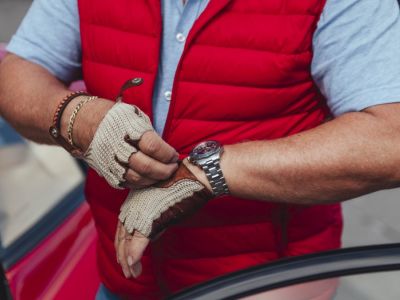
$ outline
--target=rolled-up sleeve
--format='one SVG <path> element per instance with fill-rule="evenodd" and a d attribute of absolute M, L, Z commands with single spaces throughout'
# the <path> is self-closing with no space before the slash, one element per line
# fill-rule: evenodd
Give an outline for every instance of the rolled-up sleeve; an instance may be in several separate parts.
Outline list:
<path fill-rule="evenodd" d="M 312 65 L 312 76 L 326 99 L 333 114 L 337 116 L 348 112 L 359 111 L 371 106 L 388 103 L 400 102 L 400 14 L 397 0 L 378 1 L 374 0 L 328 0 L 320 19 L 313 40 L 314 55 Z"/>

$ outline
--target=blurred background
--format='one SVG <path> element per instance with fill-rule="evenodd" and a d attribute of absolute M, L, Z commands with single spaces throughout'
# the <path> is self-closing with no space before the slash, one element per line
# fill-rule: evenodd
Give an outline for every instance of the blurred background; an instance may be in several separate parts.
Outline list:
<path fill-rule="evenodd" d="M 34 226 L 73 192 L 81 191 L 81 185 L 84 177 L 78 164 L 67 154 L 62 150 L 56 147 L 37 145 L 22 138 L 0 117 L 0 247 L 1 259 L 7 262 L 8 248 Z M 343 208 L 345 220 L 345 226 L 343 239 L 344 247 L 400 242 L 400 190 L 396 189 L 372 194 L 344 203 Z M 368 279 L 362 280 L 357 276 L 343 280 L 339 292 L 348 296 L 346 299 L 384 299 L 375 296 L 385 294 L 385 299 L 395 299 L 395 290 L 398 284 L 398 278 L 388 277 L 382 280 L 378 290 Z M 0 0 L 0 49 L 4 49 L 4 46 L 11 37 L 32 2 L 28 0 Z"/>

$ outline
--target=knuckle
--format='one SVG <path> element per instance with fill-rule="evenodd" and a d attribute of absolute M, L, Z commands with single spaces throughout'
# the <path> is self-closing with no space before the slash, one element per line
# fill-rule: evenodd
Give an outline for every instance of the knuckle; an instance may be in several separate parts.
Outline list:
<path fill-rule="evenodd" d="M 175 169 L 172 169 L 168 167 L 164 168 L 163 167 L 160 171 L 160 179 L 164 180 L 169 178 L 172 174 L 174 170 Z"/>
<path fill-rule="evenodd" d="M 152 165 L 149 160 L 145 160 L 141 162 L 140 167 L 140 173 L 147 175 L 151 173 L 152 171 Z"/>
<path fill-rule="evenodd" d="M 133 168 L 135 166 L 138 159 L 137 160 L 138 152 L 134 152 L 136 153 L 132 153 L 129 158 L 128 160 L 128 164 L 129 168 Z"/>
<path fill-rule="evenodd" d="M 167 162 L 170 162 L 175 158 L 176 154 L 175 150 L 172 148 L 171 147 L 170 154 L 167 159 Z"/>
<path fill-rule="evenodd" d="M 127 172 L 127 173 L 126 177 L 128 182 L 131 183 L 132 183 L 136 184 L 140 182 L 141 178 L 141 176 L 136 173 L 132 172 Z"/>
<path fill-rule="evenodd" d="M 153 134 L 151 135 L 149 134 L 144 142 L 144 147 L 146 152 L 152 154 L 157 153 L 160 149 L 161 145 L 157 136 Z"/>
<path fill-rule="evenodd" d="M 171 177 L 178 168 L 178 164 L 176 163 L 172 164 L 169 164 L 167 169 L 166 170 L 167 174 L 166 172 L 166 176 L 167 178 Z"/>

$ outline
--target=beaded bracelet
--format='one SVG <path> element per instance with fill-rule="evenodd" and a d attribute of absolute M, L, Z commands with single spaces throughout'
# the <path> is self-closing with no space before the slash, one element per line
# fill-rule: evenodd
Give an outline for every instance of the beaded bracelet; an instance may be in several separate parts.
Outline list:
<path fill-rule="evenodd" d="M 81 149 L 71 146 L 65 138 L 61 134 L 61 118 L 64 111 L 68 104 L 74 99 L 79 96 L 83 95 L 90 96 L 87 92 L 79 91 L 77 92 L 73 92 L 66 96 L 62 100 L 57 107 L 53 118 L 53 122 L 49 129 L 49 132 L 54 141 L 65 149 L 73 155 L 78 157 L 82 155 Z"/>

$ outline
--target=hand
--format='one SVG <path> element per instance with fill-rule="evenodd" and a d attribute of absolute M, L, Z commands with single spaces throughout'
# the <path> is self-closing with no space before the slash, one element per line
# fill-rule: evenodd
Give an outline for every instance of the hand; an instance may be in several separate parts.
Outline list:
<path fill-rule="evenodd" d="M 94 136 L 96 131 L 104 117 L 107 113 L 112 107 L 116 102 L 102 98 L 97 98 L 96 100 L 89 102 L 83 106 L 78 114 L 75 121 L 73 135 L 73 139 L 75 143 L 81 150 L 86 151 L 90 144 Z M 67 138 L 67 129 L 70 117 L 77 104 L 86 96 L 79 96 L 72 100 L 68 105 L 62 115 L 61 122 L 62 135 Z"/>
<path fill-rule="evenodd" d="M 168 179 L 178 168 L 177 162 L 179 158 L 179 156 L 175 149 L 168 144 L 154 131 L 146 131 L 143 135 L 138 144 L 138 152 L 134 153 L 130 156 L 125 175 L 126 182 L 123 186 L 133 189 L 146 187 L 154 184 L 159 181 Z"/>
<path fill-rule="evenodd" d="M 115 103 L 102 99 L 86 103 L 75 122 L 76 142 L 82 149 L 86 150 L 84 158 L 86 162 L 102 176 L 106 179 L 109 184 L 116 188 L 141 188 L 152 185 L 157 182 L 168 178 L 177 170 L 178 153 L 157 135 L 152 126 L 148 117 L 137 107 L 123 103 Z"/>
<path fill-rule="evenodd" d="M 117 227 L 114 244 L 117 256 L 117 262 L 119 263 L 126 278 L 130 278 L 132 276 L 136 278 L 141 274 L 142 270 L 142 266 L 140 260 L 150 240 L 138 232 L 136 231 L 130 235 L 119 220 Z"/>
<path fill-rule="evenodd" d="M 212 194 L 183 163 L 181 163 L 175 174 L 168 180 L 159 183 L 155 186 L 140 190 L 131 191 L 121 208 L 121 212 L 119 216 L 120 222 L 118 226 L 115 238 L 115 244 L 118 260 L 126 277 L 132 276 L 137 277 L 141 270 L 140 260 L 144 251 L 148 244 L 150 239 L 154 238 L 159 235 L 169 226 L 177 223 L 193 214 L 212 198 Z"/>

